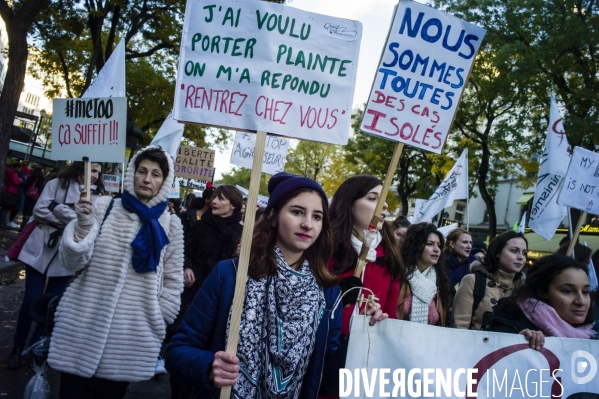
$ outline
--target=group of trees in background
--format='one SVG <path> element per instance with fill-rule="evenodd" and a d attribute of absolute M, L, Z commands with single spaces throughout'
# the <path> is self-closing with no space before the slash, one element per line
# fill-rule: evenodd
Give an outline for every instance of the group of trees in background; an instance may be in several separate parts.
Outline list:
<path fill-rule="evenodd" d="M 570 0 L 560 1 L 525 0 L 506 1 L 494 0 L 434 0 L 433 6 L 486 29 L 487 33 L 471 74 L 442 155 L 436 155 L 405 147 L 395 177 L 402 213 L 406 214 L 409 198 L 427 198 L 440 182 L 464 148 L 469 148 L 469 177 L 471 193 L 475 186 L 486 206 L 489 218 L 489 236 L 496 236 L 497 224 L 494 199 L 499 178 L 516 177 L 521 187 L 527 188 L 535 185 L 538 166 L 534 156 L 540 153 L 545 140 L 549 114 L 549 96 L 553 91 L 562 109 L 563 122 L 570 144 L 595 151 L 599 150 L 599 80 L 596 48 L 599 43 L 599 3 L 595 1 Z M 311 176 L 320 181 L 330 196 L 343 180 L 356 173 L 368 173 L 384 178 L 394 146 L 384 140 L 356 132 L 345 148 L 330 148 L 318 175 L 310 174 L 297 167 L 297 162 L 288 163 L 286 170 Z M 289 159 L 314 156 L 301 154 L 304 148 L 297 146 Z M 358 126 L 359 114 L 353 128 Z"/>
<path fill-rule="evenodd" d="M 564 124 L 570 144 L 598 150 L 599 136 L 596 132 L 599 120 L 599 80 L 595 50 L 599 42 L 599 3 L 593 0 L 544 1 L 540 0 L 433 0 L 433 6 L 486 29 L 487 33 L 473 69 L 442 156 L 406 147 L 395 175 L 397 194 L 402 213 L 407 212 L 409 198 L 427 198 L 440 182 L 464 148 L 469 148 L 470 189 L 477 187 L 489 214 L 490 237 L 495 235 L 497 223 L 494 200 L 498 179 L 509 176 L 519 177 L 521 186 L 528 187 L 535 183 L 537 164 L 530 159 L 541 150 L 548 121 L 549 97 L 552 91 L 563 109 Z M 9 41 L 7 79 L 0 98 L 0 175 L 4 171 L 10 132 L 23 83 L 29 54 L 27 40 L 35 47 L 30 70 L 43 81 L 49 97 L 79 97 L 91 83 L 119 41 L 125 40 L 126 45 L 128 113 L 149 141 L 171 109 L 185 4 L 185 0 L 13 0 L 0 0 L 0 15 L 5 22 Z M 345 147 L 301 142 L 289 153 L 286 170 L 313 178 L 322 183 L 329 196 L 346 177 L 359 173 L 370 173 L 383 179 L 394 147 L 389 142 L 357 132 Z M 186 126 L 185 139 L 201 146 L 222 144 L 229 137 L 222 131 Z M 223 182 L 233 182 L 244 185 L 247 172 L 239 168 L 224 177 Z M 265 176 L 261 192 L 266 194 Z"/>

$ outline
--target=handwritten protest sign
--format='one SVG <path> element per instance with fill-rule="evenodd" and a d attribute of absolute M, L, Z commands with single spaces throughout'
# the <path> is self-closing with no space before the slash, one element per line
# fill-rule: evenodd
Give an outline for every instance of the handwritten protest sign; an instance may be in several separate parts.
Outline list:
<path fill-rule="evenodd" d="M 483 398 L 596 398 L 599 394 L 599 382 L 596 357 L 599 352 L 599 341 L 588 339 L 578 339 L 547 337 L 541 351 L 533 350 L 523 335 L 442 328 L 406 321 L 388 319 L 370 327 L 364 316 L 356 316 L 352 321 L 345 368 L 340 370 L 340 397 L 367 397 L 371 398 L 390 397 Z"/>
<path fill-rule="evenodd" d="M 361 124 L 360 129 L 366 133 L 440 154 L 451 125 L 468 76 L 486 30 L 444 13 L 429 6 L 406 0 L 399 3 L 390 31 Z"/>
<path fill-rule="evenodd" d="M 272 136 L 268 135 L 267 138 L 263 161 L 262 170 L 263 173 L 274 174 L 284 170 L 289 143 L 288 138 Z M 239 166 L 246 168 L 251 168 L 253 160 L 256 138 L 256 134 L 241 132 L 237 132 L 231 155 L 230 163 Z"/>
<path fill-rule="evenodd" d="M 203 0 L 187 2 L 176 86 L 174 116 L 177 121 L 225 127 L 238 130 L 261 131 L 303 139 L 344 145 L 348 138 L 362 28 L 362 23 L 303 11 L 287 6 L 258 1 Z"/>
<path fill-rule="evenodd" d="M 215 151 L 210 149 L 196 148 L 196 147 L 181 145 L 179 148 L 174 166 L 175 176 L 201 180 L 208 180 L 212 181 L 214 172 L 214 165 Z"/>
<path fill-rule="evenodd" d="M 126 98 L 114 97 L 110 98 L 53 99 L 52 138 L 52 151 L 51 155 L 53 160 L 74 160 L 79 161 L 86 157 L 95 162 L 113 162 L 122 163 L 125 157 L 126 131 L 126 116 L 127 102 Z"/>
<path fill-rule="evenodd" d="M 557 201 L 559 205 L 565 206 L 581 210 L 591 214 L 599 214 L 599 154 L 580 147 L 575 147 L 567 172 L 564 178 L 564 183 L 560 191 Z"/>
<path fill-rule="evenodd" d="M 173 182 L 169 191 L 168 199 L 169 198 L 179 198 L 180 196 L 180 187 L 179 180 L 175 178 L 174 180 L 173 178 Z"/>
<path fill-rule="evenodd" d="M 196 190 L 202 191 L 206 189 L 206 184 L 207 186 L 208 181 L 203 180 L 189 179 L 185 179 L 182 178 L 178 179 L 174 179 L 177 180 L 180 187 L 189 188 Z"/>
<path fill-rule="evenodd" d="M 121 177 L 117 175 L 107 174 L 103 174 L 102 176 L 102 180 L 106 191 L 109 192 L 113 192 L 115 193 L 120 192 Z"/>

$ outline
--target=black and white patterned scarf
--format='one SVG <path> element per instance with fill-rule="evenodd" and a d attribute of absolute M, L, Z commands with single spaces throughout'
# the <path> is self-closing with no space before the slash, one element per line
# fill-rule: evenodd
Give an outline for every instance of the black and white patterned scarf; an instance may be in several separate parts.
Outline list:
<path fill-rule="evenodd" d="M 241 318 L 239 343 L 237 351 L 240 369 L 238 382 L 233 386 L 233 397 L 238 399 L 257 398 L 297 398 L 300 394 L 302 383 L 314 346 L 318 326 L 323 313 L 325 302 L 322 288 L 318 285 L 306 260 L 297 271 L 288 266 L 279 248 L 275 246 L 277 266 L 277 274 L 256 281 L 248 276 L 243 310 Z M 229 334 L 230 314 L 227 328 L 227 338 Z"/>

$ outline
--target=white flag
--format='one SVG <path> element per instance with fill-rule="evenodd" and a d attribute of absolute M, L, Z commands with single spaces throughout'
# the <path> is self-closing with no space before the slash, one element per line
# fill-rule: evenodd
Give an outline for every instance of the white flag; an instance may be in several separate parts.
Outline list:
<path fill-rule="evenodd" d="M 549 241 L 552 237 L 567 213 L 567 207 L 559 205 L 557 201 L 557 195 L 561 189 L 571 156 L 571 151 L 555 101 L 553 94 L 551 98 L 550 121 L 545 145 L 541 159 L 539 173 L 529 219 L 529 225 L 531 229 Z"/>
<path fill-rule="evenodd" d="M 457 228 L 458 228 L 458 223 L 453 223 L 451 224 L 446 226 L 442 226 L 437 229 L 445 238 L 447 237 L 449 233 Z"/>
<path fill-rule="evenodd" d="M 185 125 L 174 120 L 173 115 L 172 109 L 153 139 L 150 145 L 160 145 L 173 159 L 177 159 L 177 154 L 183 135 Z"/>
<path fill-rule="evenodd" d="M 467 149 L 465 149 L 456 163 L 444 180 L 432 195 L 419 209 L 415 211 L 415 216 L 419 222 L 431 219 L 445 208 L 451 206 L 456 199 L 466 199 L 468 196 L 468 166 Z"/>
<path fill-rule="evenodd" d="M 82 98 L 124 97 L 126 97 L 125 72 L 125 49 L 124 40 L 121 40 L 103 67 L 94 81 L 82 96 Z"/>
<path fill-rule="evenodd" d="M 518 232 L 523 234 L 525 233 L 526 223 L 526 216 L 527 212 L 524 212 L 524 213 L 518 226 Z"/>
<path fill-rule="evenodd" d="M 540 170 L 542 170 L 546 173 L 550 173 L 562 176 L 566 173 L 571 157 L 571 150 L 565 132 L 561 117 L 559 113 L 554 95 L 552 93 L 550 107 L 550 117 L 546 141 L 542 157 Z"/>

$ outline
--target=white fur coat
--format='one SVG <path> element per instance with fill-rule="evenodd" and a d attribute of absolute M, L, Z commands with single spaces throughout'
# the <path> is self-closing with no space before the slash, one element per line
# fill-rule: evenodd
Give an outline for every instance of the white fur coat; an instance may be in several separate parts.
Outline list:
<path fill-rule="evenodd" d="M 120 199 L 116 199 L 106 221 L 102 222 L 110 201 L 110 197 L 103 197 L 94 202 L 94 223 L 84 240 L 76 242 L 74 238 L 75 218 L 65 229 L 59 254 L 63 265 L 74 272 L 82 271 L 68 288 L 61 300 L 56 315 L 56 321 L 51 340 L 48 363 L 57 370 L 85 377 L 97 377 L 118 381 L 142 381 L 152 377 L 167 325 L 172 323 L 179 311 L 181 293 L 183 289 L 183 234 L 179 218 L 165 211 L 158 219 L 171 242 L 162 251 L 158 267 L 163 274 L 163 290 L 159 297 L 159 273 L 137 273 L 133 268 L 131 262 L 133 251 L 130 245 L 141 227 L 139 217 L 123 208 Z M 149 207 L 166 200 L 173 178 L 173 166 L 169 156 L 170 172 L 157 195 L 148 202 Z M 129 165 L 124 183 L 125 189 L 133 194 L 134 156 Z"/>

